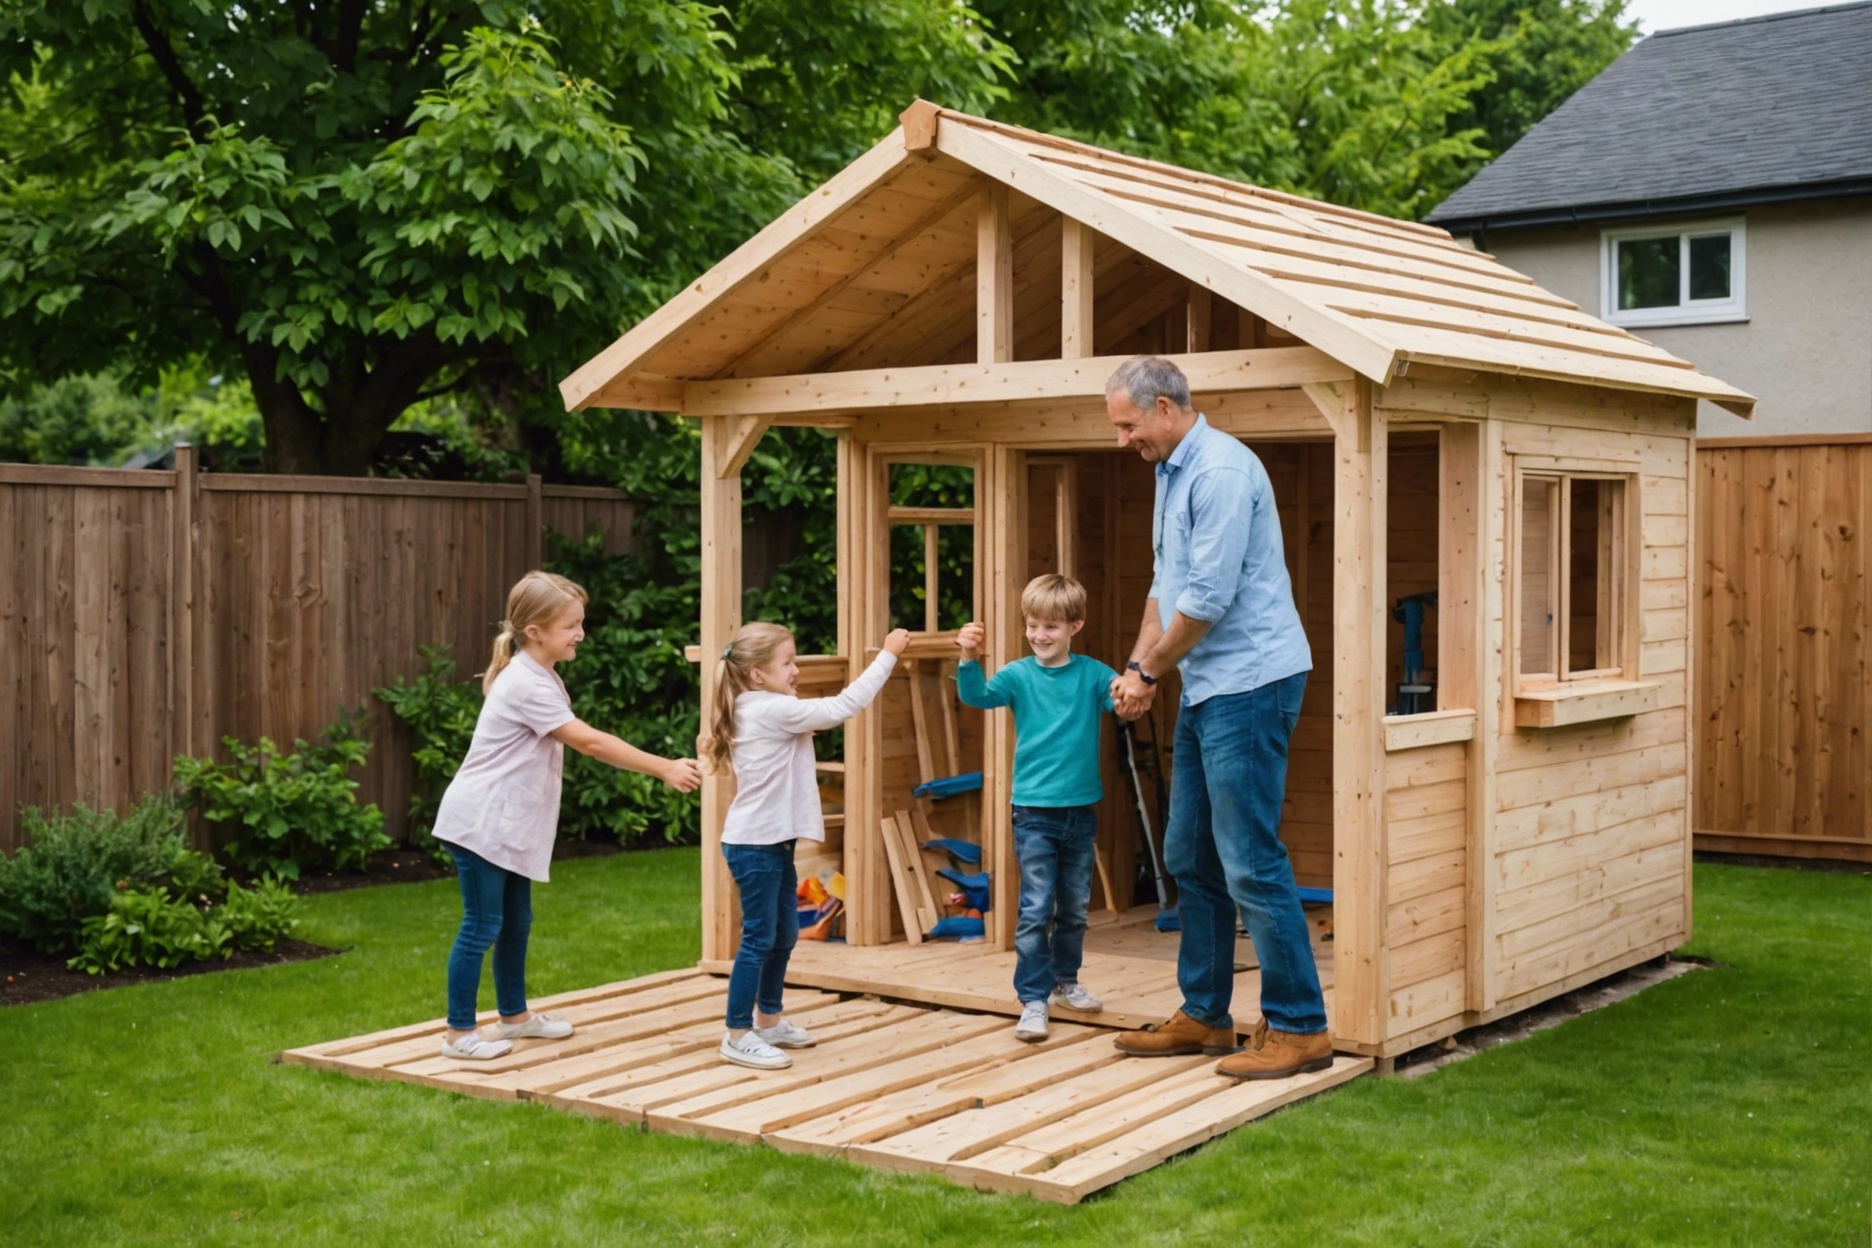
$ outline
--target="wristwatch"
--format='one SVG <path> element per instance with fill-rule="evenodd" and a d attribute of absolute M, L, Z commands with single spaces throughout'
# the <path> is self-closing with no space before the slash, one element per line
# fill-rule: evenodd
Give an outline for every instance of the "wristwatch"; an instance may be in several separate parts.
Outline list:
<path fill-rule="evenodd" d="M 1157 683 L 1157 678 L 1147 674 L 1143 671 L 1138 661 L 1132 660 L 1127 662 L 1127 670 L 1135 672 L 1146 685 L 1153 686 Z"/>

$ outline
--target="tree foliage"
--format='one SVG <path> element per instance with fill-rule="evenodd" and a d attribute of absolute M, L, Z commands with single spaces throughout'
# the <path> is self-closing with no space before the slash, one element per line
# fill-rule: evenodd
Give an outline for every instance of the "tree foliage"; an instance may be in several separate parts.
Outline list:
<path fill-rule="evenodd" d="M 871 143 L 913 96 L 1255 182 L 1397 215 L 1417 216 L 1624 48 L 1623 0 L 1460 0 L 1431 4 L 1397 0 L 912 0 L 529 0 L 324 0 L 233 6 L 202 0 L 0 0 L 0 374 L 25 384 L 107 371 L 138 388 L 177 365 L 246 377 L 264 422 L 267 465 L 276 470 L 360 472 L 398 415 L 431 396 L 454 393 L 486 417 L 516 424 L 535 466 L 563 476 L 574 459 L 553 382 Z"/>

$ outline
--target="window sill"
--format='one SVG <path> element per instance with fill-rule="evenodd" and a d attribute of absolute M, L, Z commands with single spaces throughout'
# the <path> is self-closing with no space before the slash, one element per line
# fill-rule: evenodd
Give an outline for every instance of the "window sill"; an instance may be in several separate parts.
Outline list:
<path fill-rule="evenodd" d="M 1515 697 L 1515 723 L 1517 728 L 1551 728 L 1631 716 L 1658 708 L 1660 681 L 1583 681 L 1557 687 L 1519 690 Z"/>
<path fill-rule="evenodd" d="M 1409 716 L 1385 716 L 1383 720 L 1384 745 L 1387 752 L 1427 747 L 1440 744 L 1465 742 L 1474 738 L 1476 713 L 1472 708 L 1422 713 Z"/>
<path fill-rule="evenodd" d="M 1625 312 L 1611 312 L 1601 318 L 1612 324 L 1626 329 L 1660 328 L 1748 322 L 1750 318 L 1746 311 L 1733 309 L 1697 311 L 1680 308 L 1671 308 L 1647 313 Z"/>

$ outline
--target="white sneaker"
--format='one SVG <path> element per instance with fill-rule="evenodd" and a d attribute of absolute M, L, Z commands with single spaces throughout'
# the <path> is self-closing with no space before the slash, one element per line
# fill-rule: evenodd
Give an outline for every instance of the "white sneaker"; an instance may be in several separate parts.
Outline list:
<path fill-rule="evenodd" d="M 784 1018 L 771 1027 L 753 1029 L 752 1034 L 767 1044 L 777 1048 L 808 1048 L 816 1046 L 816 1041 L 807 1030 Z"/>
<path fill-rule="evenodd" d="M 1103 1007 L 1102 1001 L 1087 990 L 1080 982 L 1075 982 L 1058 984 L 1049 997 L 1048 1004 L 1057 1008 L 1065 1008 L 1084 1013 L 1095 1013 L 1101 1011 Z"/>
<path fill-rule="evenodd" d="M 735 1064 L 758 1069 L 781 1069 L 791 1066 L 792 1060 L 788 1055 L 760 1038 L 754 1031 L 750 1030 L 737 1038 L 731 1033 L 725 1035 L 720 1047 L 720 1055 L 726 1060 Z"/>
<path fill-rule="evenodd" d="M 562 1039 L 573 1035 L 574 1027 L 570 1022 L 557 1016 L 534 1013 L 522 1023 L 514 1024 L 499 1022 L 494 1029 L 497 1036 L 504 1039 L 529 1038 Z"/>
<path fill-rule="evenodd" d="M 445 1039 L 441 1047 L 442 1057 L 470 1060 L 488 1060 L 501 1057 L 510 1052 L 513 1046 L 509 1040 L 488 1038 L 477 1032 L 472 1032 L 452 1042 Z"/>
<path fill-rule="evenodd" d="M 1015 1031 L 1016 1038 L 1030 1043 L 1044 1040 L 1049 1036 L 1048 1017 L 1048 1003 L 1042 999 L 1023 1003 L 1022 1012 Z"/>

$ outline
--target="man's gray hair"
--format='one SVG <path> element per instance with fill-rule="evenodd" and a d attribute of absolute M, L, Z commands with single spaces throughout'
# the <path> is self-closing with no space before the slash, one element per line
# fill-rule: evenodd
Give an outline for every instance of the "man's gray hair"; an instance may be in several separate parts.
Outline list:
<path fill-rule="evenodd" d="M 1181 412 L 1191 409 L 1191 397 L 1187 378 L 1175 364 L 1166 359 L 1153 356 L 1137 356 L 1122 364 L 1111 376 L 1106 387 L 1107 398 L 1123 389 L 1139 411 L 1151 411 L 1159 397 L 1168 398 Z"/>

